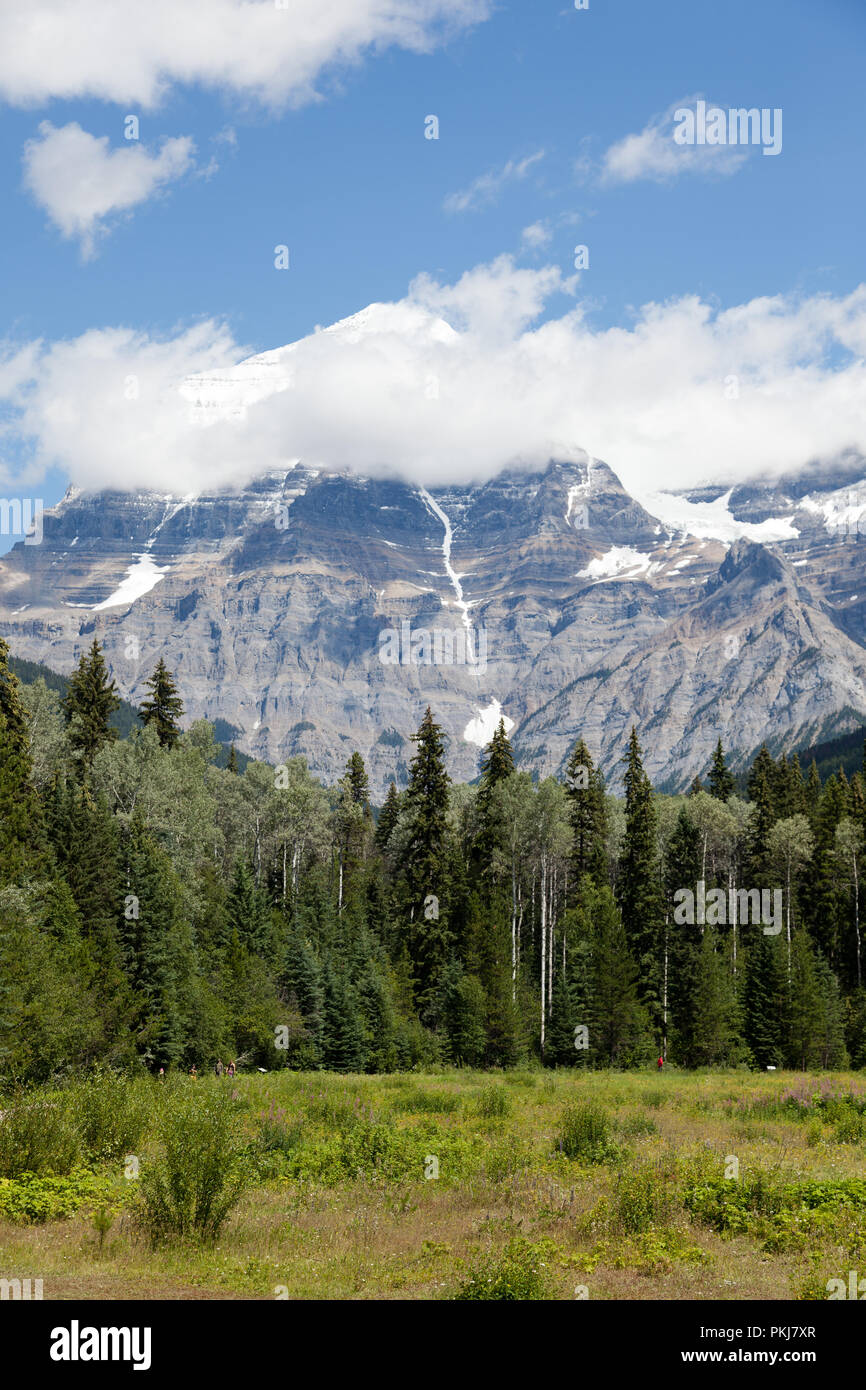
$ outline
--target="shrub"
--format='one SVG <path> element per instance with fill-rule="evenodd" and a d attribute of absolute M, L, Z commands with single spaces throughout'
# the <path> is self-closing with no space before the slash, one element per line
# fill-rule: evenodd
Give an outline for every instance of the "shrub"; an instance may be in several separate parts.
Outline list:
<path fill-rule="evenodd" d="M 401 1113 L 453 1113 L 461 1107 L 461 1097 L 452 1093 L 416 1089 L 394 1097 L 391 1109 Z"/>
<path fill-rule="evenodd" d="M 560 1128 L 555 1140 L 557 1149 L 568 1158 L 593 1163 L 603 1162 L 615 1153 L 610 1137 L 610 1125 L 606 1112 L 594 1101 L 582 1102 L 571 1102 L 565 1106 L 560 1119 Z"/>
<path fill-rule="evenodd" d="M 656 1135 L 660 1132 L 658 1125 L 652 1117 L 636 1113 L 624 1118 L 619 1124 L 618 1128 L 623 1137 L 630 1138 L 637 1138 L 647 1135 Z"/>
<path fill-rule="evenodd" d="M 648 1166 L 642 1166 L 620 1172 L 615 1183 L 613 1195 L 613 1215 L 616 1226 L 621 1232 L 629 1235 L 648 1232 L 664 1224 L 671 1212 L 673 1201 L 663 1173 Z"/>
<path fill-rule="evenodd" d="M 522 1237 L 515 1237 L 510 1240 L 501 1252 L 490 1252 L 478 1258 L 451 1297 L 458 1301 L 536 1301 L 553 1297 L 547 1269 L 542 1260 L 543 1251 Z"/>
<path fill-rule="evenodd" d="M 242 1166 L 244 1151 L 240 1141 L 239 1117 L 228 1090 L 218 1088 L 203 1094 L 177 1092 L 168 1097 L 160 1122 L 161 1154 L 154 1163 L 141 1167 L 139 1219 L 155 1244 L 170 1237 L 193 1237 L 210 1242 L 216 1238 L 247 1184 L 249 1171 Z"/>
<path fill-rule="evenodd" d="M 69 1091 L 84 1145 L 90 1157 L 98 1161 L 115 1161 L 138 1148 L 147 1123 L 149 1082 L 139 1083 L 110 1071 L 101 1069 L 95 1071 L 80 1084 Z"/>
<path fill-rule="evenodd" d="M 0 1178 L 0 1216 L 8 1220 L 25 1224 L 38 1224 L 71 1216 L 83 1207 L 97 1201 L 102 1207 L 110 1193 L 110 1181 L 86 1169 L 75 1169 L 67 1175 L 61 1176 L 24 1173 L 15 1178 Z"/>
<path fill-rule="evenodd" d="M 477 1109 L 479 1116 L 486 1119 L 503 1118 L 510 1114 L 511 1104 L 510 1098 L 503 1086 L 493 1083 L 484 1086 L 479 1094 L 477 1102 Z"/>
<path fill-rule="evenodd" d="M 60 1100 L 36 1097 L 18 1100 L 6 1110 L 0 1122 L 0 1177 L 15 1177 L 21 1174 L 68 1174 L 76 1164 L 81 1148 L 79 1133 L 65 1105 Z"/>

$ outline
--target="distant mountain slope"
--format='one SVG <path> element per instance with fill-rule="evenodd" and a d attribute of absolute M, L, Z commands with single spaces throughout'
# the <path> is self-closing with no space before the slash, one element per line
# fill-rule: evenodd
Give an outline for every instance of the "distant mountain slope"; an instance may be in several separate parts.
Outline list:
<path fill-rule="evenodd" d="M 510 468 L 483 484 L 436 488 L 293 463 L 238 490 L 186 496 L 69 490 L 62 503 L 44 514 L 42 544 L 16 546 L 0 560 L 0 627 L 17 656 L 68 674 L 96 635 L 123 696 L 136 707 L 159 655 L 175 674 L 190 718 L 210 718 L 249 755 L 275 763 L 300 754 L 328 784 L 338 780 L 355 748 L 367 761 L 374 798 L 381 802 L 391 778 L 405 787 L 414 750 L 411 739 L 429 703 L 446 732 L 451 775 L 470 781 L 499 716 L 505 717 L 519 766 L 541 776 L 561 772 L 574 740 L 582 734 L 614 787 L 631 725 L 637 725 L 650 775 L 664 790 L 681 790 L 706 769 L 719 735 L 740 767 L 764 740 L 776 754 L 836 739 L 866 722 L 866 460 L 852 456 L 793 480 L 630 496 L 608 464 L 574 451 L 534 475 Z M 281 388 L 291 367 L 291 344 L 216 377 L 185 383 L 192 406 L 210 416 Z M 342 333 L 363 333 L 363 315 L 336 327 Z M 442 332 L 426 321 L 405 331 Z"/>

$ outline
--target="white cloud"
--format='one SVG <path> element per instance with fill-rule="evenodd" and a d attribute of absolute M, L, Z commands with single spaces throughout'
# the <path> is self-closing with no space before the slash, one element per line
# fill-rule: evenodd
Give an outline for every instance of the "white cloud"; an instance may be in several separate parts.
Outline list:
<path fill-rule="evenodd" d="M 29 439 L 33 453 L 28 481 L 55 464 L 82 487 L 156 488 L 180 494 L 238 483 L 300 457 L 312 466 L 356 469 L 367 475 L 388 473 L 431 485 L 483 479 L 514 463 L 540 469 L 551 456 L 581 458 L 583 449 L 609 463 L 635 493 L 778 474 L 855 448 L 866 454 L 866 284 L 846 296 L 774 297 L 718 311 L 694 296 L 644 307 L 628 325 L 595 329 L 580 305 L 540 323 L 553 298 L 572 287 L 557 267 L 519 268 L 508 257 L 468 271 L 452 286 L 421 275 L 397 303 L 374 306 L 326 330 L 233 367 L 245 354 L 225 327 L 208 321 L 164 341 L 121 328 L 94 330 L 68 342 L 26 344 L 0 352 L 0 454 L 13 457 Z"/>
<path fill-rule="evenodd" d="M 547 222 L 540 220 L 524 228 L 522 232 L 522 240 L 525 246 L 536 249 L 549 244 L 552 238 L 552 233 Z"/>
<path fill-rule="evenodd" d="M 601 178 L 605 183 L 624 183 L 645 179 L 665 183 L 685 174 L 709 176 L 727 176 L 736 172 L 749 157 L 748 149 L 740 146 L 715 144 L 688 145 L 678 144 L 674 139 L 675 111 L 693 104 L 693 99 L 687 98 L 671 105 L 665 113 L 653 117 L 641 132 L 628 135 L 608 148 L 602 159 Z"/>
<path fill-rule="evenodd" d="M 151 0 L 126 5 L 115 0 L 29 0 L 24 4 L 0 4 L 0 98 L 17 105 L 37 104 L 53 99 L 95 98 L 153 108 L 175 84 L 198 84 L 278 107 L 302 104 L 318 97 L 317 85 L 325 73 L 359 63 L 367 53 L 395 46 L 418 52 L 428 51 L 454 31 L 489 17 L 494 0 L 289 0 L 281 6 L 277 0 Z"/>
<path fill-rule="evenodd" d="M 39 126 L 39 138 L 26 143 L 23 157 L 25 185 L 66 238 L 78 238 L 85 258 L 92 256 L 97 238 L 107 233 L 109 220 L 139 205 L 192 168 L 195 149 L 192 139 L 184 136 L 165 140 L 158 154 L 151 154 L 138 141 L 112 151 L 107 137 L 94 137 L 74 122 L 57 129 L 46 121 Z"/>
<path fill-rule="evenodd" d="M 447 212 L 456 213 L 473 210 L 493 204 L 508 183 L 522 180 L 533 166 L 544 158 L 544 151 L 541 150 L 519 161 L 509 160 L 501 169 L 489 171 L 479 176 L 465 190 L 446 196 L 443 206 Z"/>

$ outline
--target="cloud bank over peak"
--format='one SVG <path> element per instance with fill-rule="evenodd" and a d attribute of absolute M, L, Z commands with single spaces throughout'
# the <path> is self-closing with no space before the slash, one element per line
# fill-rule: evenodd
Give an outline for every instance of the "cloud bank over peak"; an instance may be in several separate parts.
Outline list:
<path fill-rule="evenodd" d="M 846 296 L 778 296 L 718 310 L 695 296 L 644 306 L 627 325 L 596 329 L 577 298 L 577 276 L 566 279 L 556 265 L 527 270 L 505 256 L 470 270 L 451 285 L 421 274 L 400 301 L 375 305 L 285 347 L 251 355 L 223 324 L 209 320 L 162 339 L 121 327 L 96 329 L 63 343 L 5 343 L 0 359 L 0 459 L 28 453 L 27 478 L 59 466 L 82 488 L 158 489 L 181 494 L 236 485 L 302 458 L 307 465 L 402 477 L 425 486 L 482 481 L 510 465 L 540 470 L 552 456 L 603 457 L 634 493 L 774 476 L 853 448 L 866 454 L 866 284 Z"/>

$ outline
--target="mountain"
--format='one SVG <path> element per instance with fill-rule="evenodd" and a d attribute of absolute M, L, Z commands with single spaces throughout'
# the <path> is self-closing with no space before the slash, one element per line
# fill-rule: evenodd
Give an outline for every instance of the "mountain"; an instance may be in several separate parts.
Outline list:
<path fill-rule="evenodd" d="M 866 724 L 866 544 L 866 460 L 852 456 L 794 479 L 632 497 L 607 463 L 585 456 L 552 459 L 539 474 L 508 469 L 484 484 L 427 489 L 404 481 L 290 464 L 237 490 L 177 496 L 153 492 L 82 492 L 74 488 L 43 519 L 41 544 L 19 543 L 0 560 L 0 625 L 15 655 L 67 674 L 96 635 L 123 696 L 136 705 L 160 655 L 175 673 L 189 716 L 226 721 L 244 753 L 276 763 L 300 754 L 327 783 L 336 780 L 356 747 L 367 761 L 374 795 L 381 799 L 391 778 L 405 785 L 415 731 L 428 702 L 448 732 L 451 775 L 470 780 L 501 712 L 511 733 L 519 766 L 541 776 L 559 772 L 576 737 L 582 733 L 614 785 L 632 722 L 637 725 L 651 776 L 667 790 L 681 789 L 705 769 L 719 735 L 740 766 L 764 739 L 776 753 L 824 741 Z M 183 386 L 195 410 L 228 412 L 281 387 L 291 366 L 291 348 L 254 358 L 220 378 L 190 380 Z M 444 334 L 449 326 L 427 319 L 394 330 Z M 363 332 L 362 315 L 326 331 Z"/>

